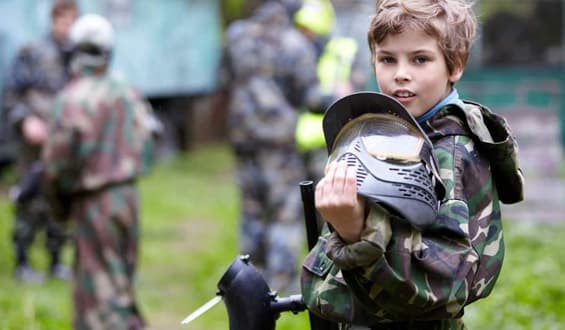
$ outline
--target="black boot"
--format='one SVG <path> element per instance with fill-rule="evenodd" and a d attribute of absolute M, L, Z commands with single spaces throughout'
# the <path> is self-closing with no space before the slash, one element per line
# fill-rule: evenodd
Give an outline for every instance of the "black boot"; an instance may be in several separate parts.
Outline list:
<path fill-rule="evenodd" d="M 26 247 L 21 244 L 17 244 L 16 249 L 16 266 L 14 274 L 15 278 L 19 281 L 24 283 L 37 284 L 41 284 L 44 280 L 44 276 L 40 273 L 36 271 L 28 264 L 27 251 Z"/>
<path fill-rule="evenodd" d="M 58 252 L 52 252 L 51 256 L 50 275 L 52 277 L 61 280 L 69 280 L 71 277 L 71 272 L 69 268 L 60 261 L 60 253 Z"/>
<path fill-rule="evenodd" d="M 42 284 L 44 281 L 44 276 L 40 273 L 36 271 L 30 266 L 27 264 L 21 264 L 16 266 L 15 273 L 15 278 L 19 281 L 26 283 L 35 284 Z"/>

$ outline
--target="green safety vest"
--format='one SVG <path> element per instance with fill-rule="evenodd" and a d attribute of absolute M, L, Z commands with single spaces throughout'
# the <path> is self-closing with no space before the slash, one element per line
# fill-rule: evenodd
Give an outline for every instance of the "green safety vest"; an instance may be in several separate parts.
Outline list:
<path fill-rule="evenodd" d="M 317 67 L 317 73 L 320 83 L 320 87 L 322 94 L 328 95 L 332 94 L 335 86 L 339 82 L 345 82 L 349 81 L 351 75 L 352 67 L 358 48 L 356 41 L 352 38 L 340 37 L 329 39 L 319 59 Z M 305 152 L 311 150 L 322 148 L 325 146 L 325 141 L 322 124 L 323 114 L 319 113 L 315 113 L 305 110 L 299 115 L 295 135 L 297 145 L 300 151 Z"/>

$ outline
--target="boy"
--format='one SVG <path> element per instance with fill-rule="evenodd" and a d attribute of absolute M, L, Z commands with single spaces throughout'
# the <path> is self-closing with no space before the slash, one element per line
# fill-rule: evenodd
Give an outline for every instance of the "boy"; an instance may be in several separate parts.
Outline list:
<path fill-rule="evenodd" d="M 368 36 L 372 62 L 381 92 L 399 101 L 416 120 L 433 144 L 433 152 L 438 162 L 441 181 L 446 195 L 441 199 L 437 216 L 430 226 L 418 229 L 357 194 L 356 169 L 342 162 L 328 163 L 325 177 L 317 184 L 315 197 L 317 210 L 332 228 L 333 232 L 326 230 L 304 263 L 303 280 L 303 294 L 309 309 L 323 316 L 326 311 L 345 311 L 341 317 L 334 313 L 330 319 L 342 323 L 367 325 L 372 329 L 465 329 L 462 319 L 464 306 L 491 293 L 501 268 L 504 252 L 499 201 L 512 204 L 523 199 L 523 179 L 517 163 L 517 147 L 505 120 L 480 105 L 460 100 L 454 85 L 461 78 L 475 34 L 476 23 L 470 6 L 462 0 L 383 0 L 378 2 L 376 14 L 371 21 Z M 336 277 L 328 291 L 317 284 L 311 265 L 320 265 L 323 258 L 331 260 L 330 274 Z M 351 296 L 333 297 L 340 289 L 341 284 Z"/>
<path fill-rule="evenodd" d="M 79 9 L 74 0 L 58 0 L 53 2 L 50 14 L 50 30 L 48 34 L 24 46 L 18 53 L 7 76 L 3 94 L 5 117 L 16 133 L 18 144 L 17 163 L 16 170 L 20 184 L 31 173 L 39 160 L 42 146 L 47 134 L 47 122 L 52 115 L 51 111 L 55 96 L 69 80 L 68 59 L 70 53 L 68 36 L 70 28 L 78 15 Z M 13 235 L 16 262 L 15 279 L 27 283 L 42 283 L 44 276 L 32 267 L 29 252 L 32 244 L 38 234 L 45 230 L 46 244 L 50 260 L 49 275 L 55 278 L 66 280 L 70 278 L 70 270 L 63 262 L 61 254 L 68 235 L 65 226 L 57 222 L 48 207 L 43 194 L 39 193 L 28 198 L 18 198 L 16 193 L 11 196 L 15 204 L 15 213 Z"/>
<path fill-rule="evenodd" d="M 72 219 L 74 246 L 73 287 L 74 329 L 120 329 L 137 330 L 145 328 L 137 300 L 134 279 L 137 271 L 138 251 L 140 239 L 140 215 L 137 179 L 149 171 L 152 164 L 153 139 L 159 130 L 159 126 L 147 101 L 127 82 L 113 74 L 109 69 L 115 44 L 113 28 L 108 20 L 96 14 L 87 14 L 80 17 L 73 25 L 70 32 L 73 48 L 70 65 L 74 79 L 57 95 L 53 116 L 49 123 L 49 133 L 43 150 L 42 159 L 45 166 L 44 185 L 52 209 L 58 211 L 62 220 Z"/>

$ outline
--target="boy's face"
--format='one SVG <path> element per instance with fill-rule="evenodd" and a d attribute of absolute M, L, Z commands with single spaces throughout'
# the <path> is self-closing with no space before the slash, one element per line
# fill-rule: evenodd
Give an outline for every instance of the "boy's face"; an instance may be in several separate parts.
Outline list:
<path fill-rule="evenodd" d="M 72 25 L 77 18 L 78 14 L 75 10 L 71 9 L 66 9 L 61 11 L 56 15 L 52 19 L 52 27 L 51 25 L 52 32 L 56 40 L 63 42 L 67 40 Z"/>
<path fill-rule="evenodd" d="M 451 84 L 459 80 L 462 74 L 463 69 L 456 69 L 450 74 L 444 57 L 435 38 L 421 31 L 413 29 L 407 29 L 401 33 L 387 36 L 381 43 L 375 45 L 375 61 L 374 66 L 377 82 L 382 93 L 389 95 L 401 102 L 414 117 L 419 117 L 429 110 L 451 92 Z"/>

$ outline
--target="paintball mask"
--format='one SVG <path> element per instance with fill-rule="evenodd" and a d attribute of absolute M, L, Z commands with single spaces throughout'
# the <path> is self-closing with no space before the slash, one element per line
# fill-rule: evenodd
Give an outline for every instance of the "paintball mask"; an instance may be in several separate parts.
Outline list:
<path fill-rule="evenodd" d="M 115 43 L 114 30 L 110 22 L 102 16 L 95 14 L 85 14 L 76 20 L 73 24 L 71 28 L 69 37 L 73 46 L 73 52 L 71 56 L 71 68 L 74 72 L 84 67 L 100 67 L 109 63 L 112 51 Z"/>
<path fill-rule="evenodd" d="M 356 168 L 358 194 L 367 198 L 368 203 L 377 203 L 417 229 L 422 230 L 434 222 L 437 216 L 439 201 L 443 198 L 445 191 L 440 179 L 431 142 L 410 113 L 396 100 L 383 94 L 371 92 L 360 92 L 341 98 L 329 107 L 324 116 L 323 127 L 329 156 L 328 163 L 335 161 L 346 161 L 348 165 Z"/>

